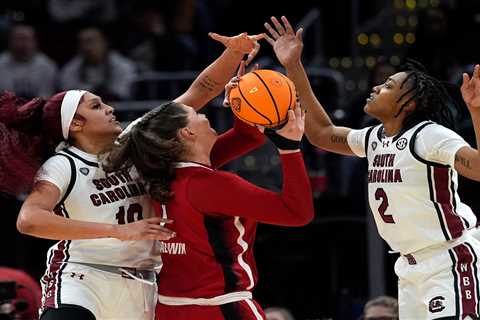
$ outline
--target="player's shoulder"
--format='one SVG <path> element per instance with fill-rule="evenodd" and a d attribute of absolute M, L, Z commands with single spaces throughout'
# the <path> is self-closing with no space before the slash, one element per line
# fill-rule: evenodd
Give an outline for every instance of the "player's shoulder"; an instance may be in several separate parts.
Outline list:
<path fill-rule="evenodd" d="M 56 168 L 70 168 L 70 161 L 68 157 L 64 154 L 60 152 L 55 154 L 49 158 L 43 163 L 42 167 L 43 169 Z"/>
<path fill-rule="evenodd" d="M 426 121 L 417 125 L 413 128 L 414 132 L 417 137 L 433 137 L 437 138 L 442 137 L 456 137 L 459 135 L 455 131 L 442 125 L 432 121 Z"/>

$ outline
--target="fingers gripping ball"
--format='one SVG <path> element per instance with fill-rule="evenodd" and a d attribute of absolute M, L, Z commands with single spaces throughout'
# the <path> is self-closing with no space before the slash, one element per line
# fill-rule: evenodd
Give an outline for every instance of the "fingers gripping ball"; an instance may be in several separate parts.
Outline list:
<path fill-rule="evenodd" d="M 293 82 L 284 75 L 278 72 L 271 70 L 258 70 L 247 73 L 241 77 L 237 87 L 233 88 L 230 94 L 230 101 L 231 109 L 238 118 L 250 124 L 273 128 L 283 125 L 288 120 L 287 114 L 289 109 L 294 109 L 296 104 L 296 97 L 295 88 Z"/>

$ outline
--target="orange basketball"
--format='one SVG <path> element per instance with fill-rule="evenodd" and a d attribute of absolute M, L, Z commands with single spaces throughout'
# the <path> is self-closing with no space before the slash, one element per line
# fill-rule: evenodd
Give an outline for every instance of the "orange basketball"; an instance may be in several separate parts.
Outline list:
<path fill-rule="evenodd" d="M 293 82 L 284 75 L 278 72 L 271 70 L 257 70 L 246 74 L 241 77 L 237 87 L 233 88 L 230 93 L 230 101 L 231 109 L 238 118 L 250 124 L 255 124 L 270 128 L 279 126 L 283 124 L 287 121 L 287 113 L 289 109 L 295 109 L 296 97 L 295 88 Z"/>

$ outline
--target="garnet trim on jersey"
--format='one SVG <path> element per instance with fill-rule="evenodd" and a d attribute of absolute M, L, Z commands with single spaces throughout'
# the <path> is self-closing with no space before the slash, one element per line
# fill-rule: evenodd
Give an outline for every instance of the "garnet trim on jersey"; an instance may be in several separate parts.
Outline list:
<path fill-rule="evenodd" d="M 422 158 L 415 152 L 415 143 L 418 133 L 424 128 L 429 125 L 434 124 L 433 122 L 426 122 L 416 129 L 411 138 L 409 144 L 410 151 L 414 158 L 427 165 L 427 176 L 429 187 L 430 199 L 434 205 L 444 235 L 446 240 L 451 240 L 461 236 L 463 230 L 468 229 L 470 226 L 467 220 L 456 213 L 456 207 L 455 192 L 453 182 L 453 170 L 449 166 L 429 161 Z"/>
<path fill-rule="evenodd" d="M 454 278 L 455 302 L 455 318 L 462 319 L 468 315 L 472 316 L 476 318 L 480 315 L 479 296 L 479 288 L 476 264 L 478 260 L 473 249 L 469 243 L 465 242 L 449 250 L 448 251 L 452 261 L 452 271 Z"/>

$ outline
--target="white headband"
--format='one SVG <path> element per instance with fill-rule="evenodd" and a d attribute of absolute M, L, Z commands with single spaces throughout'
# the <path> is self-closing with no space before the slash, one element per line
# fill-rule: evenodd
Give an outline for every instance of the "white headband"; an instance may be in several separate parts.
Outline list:
<path fill-rule="evenodd" d="M 66 93 L 62 101 L 61 108 L 61 117 L 62 133 L 65 140 L 67 140 L 69 135 L 69 128 L 77 109 L 81 99 L 83 95 L 86 91 L 82 90 L 70 90 L 66 92 Z"/>

